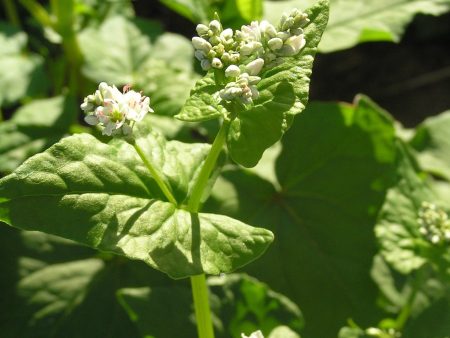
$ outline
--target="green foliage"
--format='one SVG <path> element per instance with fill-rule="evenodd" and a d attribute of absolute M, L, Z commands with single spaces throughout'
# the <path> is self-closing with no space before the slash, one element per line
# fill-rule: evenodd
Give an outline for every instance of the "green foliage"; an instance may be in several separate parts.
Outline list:
<path fill-rule="evenodd" d="M 100 142 L 90 135 L 82 134 L 66 138 L 43 153 L 31 158 L 13 173 L 0 181 L 0 219 L 9 224 L 23 229 L 43 231 L 68 238 L 104 251 L 114 252 L 135 259 L 139 259 L 175 278 L 181 278 L 206 272 L 213 274 L 232 271 L 261 255 L 274 237 L 268 230 L 255 228 L 225 216 L 210 214 L 192 214 L 168 202 L 159 190 L 157 185 L 129 144 L 123 141 L 112 141 L 108 145 Z M 202 144 L 183 144 L 176 141 L 167 142 L 159 135 L 141 126 L 137 142 L 165 178 L 180 206 L 185 200 L 210 147 Z"/>
<path fill-rule="evenodd" d="M 222 21 L 226 26 L 236 28 L 253 20 L 261 19 L 263 11 L 263 0 L 234 0 L 220 1 L 198 0 L 160 0 L 160 2 L 167 6 L 167 7 L 190 20 L 194 23 L 207 23 L 214 17 L 214 13 L 218 13 Z"/>
<path fill-rule="evenodd" d="M 393 181 L 396 155 L 393 123 L 379 108 L 366 98 L 360 97 L 354 106 L 342 104 L 310 104 L 304 114 L 298 117 L 282 142 L 283 148 L 276 162 L 276 173 L 281 188 L 276 189 L 272 184 L 254 175 L 236 170 L 224 171 L 222 180 L 218 181 L 216 201 L 210 208 L 246 221 L 266 226 L 274 232 L 276 240 L 266 254 L 247 269 L 250 273 L 280 291 L 301 306 L 307 322 L 305 333 L 319 337 L 328 337 L 335 335 L 342 322 L 350 316 L 367 321 L 375 314 L 370 305 L 375 298 L 376 291 L 369 277 L 368 267 L 376 249 L 371 228 L 383 199 L 385 190 Z"/>
<path fill-rule="evenodd" d="M 75 120 L 77 112 L 73 98 L 59 96 L 54 98 L 35 100 L 19 108 L 11 119 L 0 124 L 0 172 L 11 172 L 27 158 L 39 152 L 44 150 L 57 141 L 69 131 L 69 127 Z"/>
<path fill-rule="evenodd" d="M 449 152 L 450 146 L 450 112 L 445 112 L 437 116 L 426 119 L 423 123 L 416 128 L 416 131 L 414 136 L 410 143 L 413 148 L 418 152 L 418 160 L 422 169 L 448 181 L 450 181 L 450 156 Z"/>
<path fill-rule="evenodd" d="M 387 193 L 386 200 L 380 212 L 375 232 L 381 246 L 381 252 L 386 260 L 397 270 L 402 273 L 407 274 L 421 267 L 429 261 L 434 262 L 444 274 L 450 266 L 450 251 L 446 246 L 438 245 L 429 242 L 420 231 L 419 214 L 423 202 L 433 203 L 440 207 L 445 206 L 445 201 L 439 201 L 437 197 L 420 177 L 414 164 L 406 151 L 402 149 L 403 154 L 398 165 L 399 182 Z"/>
<path fill-rule="evenodd" d="M 26 34 L 3 22 L 0 22 L 0 46 L 2 46 L 0 50 L 0 68 L 3 70 L 0 74 L 0 107 L 14 103 L 24 97 L 31 96 L 36 96 L 45 92 L 47 84 L 45 75 L 43 71 L 43 58 L 37 54 L 24 52 L 27 42 L 27 38 Z"/>
<path fill-rule="evenodd" d="M 0 225 L 1 256 L 0 267 L 5 274 L 0 283 L 2 290 L 1 304 L 3 308 L 7 307 L 9 311 L 2 311 L 1 317 L 2 337 L 38 337 L 97 337 L 101 336 L 118 337 L 138 337 L 131 323 L 114 299 L 114 291 L 123 274 L 133 272 L 129 269 L 123 269 L 119 264 L 105 262 L 98 258 L 94 258 L 90 249 L 78 246 L 68 241 L 38 232 L 20 232 Z"/>
<path fill-rule="evenodd" d="M 220 88 L 214 81 L 214 77 L 212 71 L 202 79 L 198 81 L 182 110 L 176 117 L 185 121 L 202 121 L 222 117 L 227 118 L 231 115 L 237 114 L 232 120 L 227 139 L 228 149 L 233 160 L 246 167 L 252 167 L 257 164 L 265 150 L 279 140 L 292 123 L 294 116 L 304 109 L 308 99 L 309 85 L 312 66 L 314 58 L 321 35 L 326 26 L 328 18 L 328 1 L 323 0 L 305 11 L 311 21 L 305 29 L 306 45 L 302 51 L 294 57 L 285 58 L 280 65 L 265 70 L 261 75 L 262 79 L 257 86 L 260 95 L 254 106 L 246 110 L 238 111 L 222 105 L 214 95 Z"/>
<path fill-rule="evenodd" d="M 249 334 L 259 328 L 270 337 L 276 337 L 283 332 L 289 332 L 290 335 L 283 338 L 298 337 L 292 330 L 278 326 L 284 324 L 297 330 L 303 326 L 303 321 L 299 310 L 296 305 L 283 296 L 271 290 L 264 284 L 243 274 L 231 274 L 226 276 L 209 278 L 208 283 L 211 295 L 212 310 L 215 316 L 215 324 L 217 337 L 221 338 L 232 337 L 239 337 L 242 332 Z M 118 293 L 118 298 L 133 322 L 135 322 L 140 331 L 142 336 L 167 337 L 175 337 L 181 334 L 188 337 L 195 336 L 195 329 L 191 305 L 192 301 L 191 291 L 185 287 L 175 287 L 136 288 L 121 289 Z"/>
<path fill-rule="evenodd" d="M 362 42 L 375 41 L 386 41 L 399 42 L 407 26 L 417 14 L 440 15 L 450 10 L 450 1 L 445 0 L 343 0 L 331 0 L 330 20 L 319 47 L 320 52 L 328 53 L 350 48 Z M 270 21 L 279 17 L 282 12 L 296 6 L 307 6 L 313 4 L 316 0 L 283 0 L 281 1 L 265 1 L 264 6 L 265 17 Z"/>
<path fill-rule="evenodd" d="M 193 70 L 193 53 L 190 42 L 180 35 L 169 33 L 162 34 L 161 29 L 158 23 L 150 21 L 128 19 L 120 16 L 115 16 L 106 20 L 98 27 L 91 27 L 83 30 L 79 37 L 81 47 L 85 60 L 83 72 L 87 77 L 96 82 L 105 81 L 119 86 L 129 84 L 143 91 L 152 98 L 151 105 L 158 114 L 167 115 L 173 115 L 178 112 L 189 94 L 189 90 L 197 77 Z"/>

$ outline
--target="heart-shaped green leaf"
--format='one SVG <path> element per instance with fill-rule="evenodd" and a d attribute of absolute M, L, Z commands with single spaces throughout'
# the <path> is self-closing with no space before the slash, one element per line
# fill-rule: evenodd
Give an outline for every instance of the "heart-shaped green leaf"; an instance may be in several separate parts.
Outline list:
<path fill-rule="evenodd" d="M 132 259 L 139 259 L 175 278 L 180 278 L 203 273 L 215 274 L 231 271 L 250 262 L 264 252 L 273 237 L 270 231 L 252 227 L 226 216 L 202 213 L 192 214 L 168 202 L 159 190 L 157 185 L 130 144 L 120 140 L 114 140 L 108 144 L 103 144 L 90 135 L 80 134 L 63 139 L 45 152 L 32 157 L 12 174 L 0 180 L 0 220 L 19 228 L 30 230 L 38 230 L 68 238 L 101 250 L 124 255 Z M 137 142 L 154 165 L 163 175 L 180 205 L 185 201 L 209 150 L 209 146 L 202 144 L 185 144 L 175 141 L 167 142 L 158 134 L 149 132 L 144 123 L 138 132 Z"/>
<path fill-rule="evenodd" d="M 276 167 L 279 188 L 267 181 L 243 171 L 224 171 L 222 178 L 216 184 L 214 198 L 222 202 L 219 207 L 210 205 L 207 210 L 227 214 L 251 223 L 265 224 L 274 231 L 276 240 L 266 254 L 248 268 L 250 273 L 284 294 L 301 307 L 306 319 L 305 335 L 321 338 L 335 337 L 340 327 L 350 316 L 358 321 L 369 322 L 376 320 L 372 305 L 376 298 L 377 292 L 369 275 L 369 267 L 376 249 L 373 231 L 377 211 L 381 206 L 386 190 L 395 181 L 395 135 L 392 120 L 378 107 L 365 97 L 359 97 L 354 105 L 313 103 L 298 117 L 282 141 L 282 150 L 277 160 Z"/>

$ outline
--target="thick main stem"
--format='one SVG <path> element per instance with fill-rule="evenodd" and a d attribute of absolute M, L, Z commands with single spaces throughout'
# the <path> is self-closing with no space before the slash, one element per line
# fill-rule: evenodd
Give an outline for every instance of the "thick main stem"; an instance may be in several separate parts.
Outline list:
<path fill-rule="evenodd" d="M 217 160 L 224 145 L 229 125 L 229 121 L 225 119 L 211 147 L 211 149 L 201 169 L 196 181 L 191 195 L 187 207 L 190 212 L 195 213 L 199 212 L 202 197 L 212 172 L 216 165 Z M 214 333 L 208 297 L 208 288 L 206 282 L 206 276 L 202 274 L 203 275 L 191 276 L 191 280 L 198 333 L 199 338 L 214 338 Z"/>
<path fill-rule="evenodd" d="M 199 338 L 214 338 L 214 334 L 208 297 L 208 290 L 206 282 L 206 278 L 204 274 L 201 275 L 191 276 L 191 282 L 194 301 L 195 311 L 198 333 Z"/>
<path fill-rule="evenodd" d="M 177 201 L 176 200 L 162 178 L 147 158 L 142 150 L 139 146 L 135 141 L 133 141 L 129 143 L 131 143 L 140 157 L 146 167 L 150 172 L 153 178 L 169 202 L 174 203 L 172 204 L 177 205 Z"/>
<path fill-rule="evenodd" d="M 228 129 L 229 125 L 229 121 L 225 120 L 222 125 L 213 143 L 210 151 L 202 167 L 199 175 L 192 191 L 187 207 L 190 212 L 197 213 L 200 207 L 202 197 L 205 189 L 207 185 L 211 174 L 215 167 L 218 158 L 225 142 Z"/>

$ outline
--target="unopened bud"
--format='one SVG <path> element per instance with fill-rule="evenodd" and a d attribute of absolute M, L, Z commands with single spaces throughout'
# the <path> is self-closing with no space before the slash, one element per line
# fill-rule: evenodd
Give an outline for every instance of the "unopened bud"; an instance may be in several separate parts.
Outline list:
<path fill-rule="evenodd" d="M 273 51 L 275 51 L 279 49 L 283 46 L 283 40 L 279 38 L 273 38 L 269 40 L 268 43 L 269 48 Z"/>
<path fill-rule="evenodd" d="M 207 28 L 209 27 L 203 24 L 198 24 L 196 28 L 196 30 L 199 36 L 209 35 L 208 34 L 209 28 Z"/>
<path fill-rule="evenodd" d="M 212 20 L 209 25 L 209 28 L 216 34 L 221 32 L 222 31 L 222 27 L 219 21 L 217 20 Z"/>
<path fill-rule="evenodd" d="M 198 37 L 193 37 L 192 39 L 192 43 L 195 49 L 201 50 L 207 53 L 208 53 L 212 46 L 209 42 L 202 38 Z"/>
<path fill-rule="evenodd" d="M 258 75 L 264 65 L 264 60 L 261 58 L 260 58 L 253 60 L 253 61 L 246 65 L 246 70 L 249 75 Z"/>
<path fill-rule="evenodd" d="M 230 65 L 225 71 L 225 76 L 228 77 L 236 77 L 240 75 L 240 70 L 238 66 L 234 65 Z"/>
<path fill-rule="evenodd" d="M 214 68 L 219 69 L 223 68 L 223 64 L 221 60 L 218 58 L 213 58 L 213 60 L 211 62 L 211 66 Z"/>

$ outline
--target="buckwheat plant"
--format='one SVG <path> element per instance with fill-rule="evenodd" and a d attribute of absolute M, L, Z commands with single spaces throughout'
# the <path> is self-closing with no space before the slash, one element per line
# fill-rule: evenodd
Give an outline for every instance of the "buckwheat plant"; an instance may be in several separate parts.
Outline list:
<path fill-rule="evenodd" d="M 201 212 L 201 207 L 206 200 L 221 169 L 219 159 L 225 148 L 235 163 L 248 167 L 256 165 L 266 149 L 279 140 L 290 126 L 294 116 L 303 110 L 307 102 L 313 59 L 328 19 L 328 0 L 321 0 L 304 12 L 296 9 L 283 15 L 276 26 L 266 21 L 255 21 L 236 30 L 223 27 L 218 16 L 207 25 L 197 25 L 197 36 L 192 39 L 196 57 L 207 74 L 198 81 L 177 118 L 190 123 L 219 118 L 221 126 L 212 145 L 199 143 L 191 144 L 167 140 L 151 127 L 150 98 L 126 86 L 122 92 L 113 85 L 100 83 L 96 92 L 86 97 L 81 105 L 87 123 L 101 129 L 103 135 L 111 139 L 105 143 L 89 134 L 78 134 L 64 138 L 44 152 L 29 159 L 12 174 L 0 180 L 0 220 L 21 229 L 42 231 L 64 237 L 100 250 L 142 261 L 176 279 L 191 278 L 199 338 L 210 338 L 214 336 L 209 305 L 205 274 L 228 273 L 246 265 L 262 254 L 273 240 L 273 234 L 268 230 L 251 226 L 226 216 Z"/>

